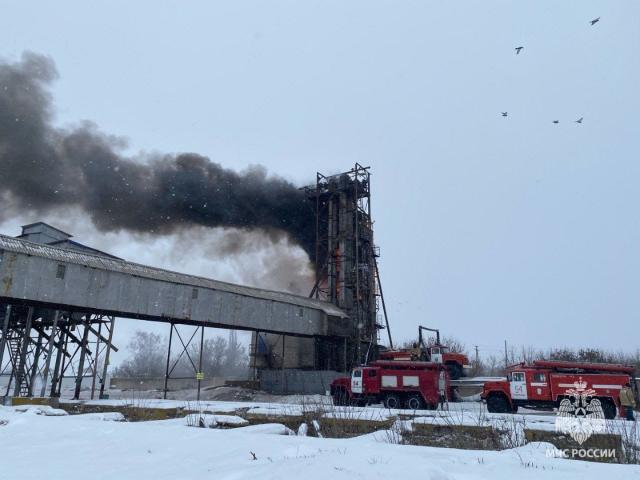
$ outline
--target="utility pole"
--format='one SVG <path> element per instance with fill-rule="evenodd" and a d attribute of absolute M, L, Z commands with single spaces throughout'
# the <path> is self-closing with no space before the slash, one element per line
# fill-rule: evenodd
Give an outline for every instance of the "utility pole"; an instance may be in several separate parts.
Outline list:
<path fill-rule="evenodd" d="M 478 368 L 479 364 L 479 349 L 478 345 L 475 345 L 475 358 L 476 368 Z"/>
<path fill-rule="evenodd" d="M 508 366 L 508 353 L 507 346 L 507 342 L 505 339 L 504 343 L 504 347 L 505 361 L 505 370 Z"/>

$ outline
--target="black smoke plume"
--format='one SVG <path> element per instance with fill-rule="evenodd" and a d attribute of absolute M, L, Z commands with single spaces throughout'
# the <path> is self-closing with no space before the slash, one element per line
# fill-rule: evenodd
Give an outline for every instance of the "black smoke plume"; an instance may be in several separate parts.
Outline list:
<path fill-rule="evenodd" d="M 0 197 L 2 204 L 0 215 L 6 217 L 22 212 L 44 213 L 69 207 L 79 207 L 89 214 L 96 227 L 103 232 L 124 230 L 136 233 L 167 234 L 196 225 L 212 227 L 233 227 L 243 229 L 261 229 L 277 235 L 284 231 L 312 257 L 314 234 L 313 214 L 303 192 L 290 183 L 280 178 L 268 176 L 264 167 L 254 167 L 242 173 L 226 169 L 206 157 L 193 153 L 137 157 L 127 157 L 122 154 L 125 144 L 123 140 L 101 133 L 94 125 L 87 123 L 70 131 L 52 126 L 53 108 L 49 87 L 58 75 L 52 59 L 32 53 L 24 53 L 20 62 L 0 62 Z"/>

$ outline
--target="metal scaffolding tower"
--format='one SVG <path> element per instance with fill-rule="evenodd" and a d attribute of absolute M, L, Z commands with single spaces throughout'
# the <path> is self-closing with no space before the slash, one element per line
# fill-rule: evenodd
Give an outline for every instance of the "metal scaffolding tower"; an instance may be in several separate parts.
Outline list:
<path fill-rule="evenodd" d="M 379 329 L 388 328 L 385 308 L 383 308 L 386 327 L 378 322 L 379 301 L 384 302 L 380 286 L 377 262 L 379 251 L 374 244 L 371 212 L 370 169 L 357 164 L 350 171 L 328 177 L 318 172 L 316 185 L 306 189 L 309 198 L 313 202 L 316 222 L 316 249 L 315 253 L 316 281 L 310 296 L 329 301 L 347 312 L 353 323 L 354 341 L 342 347 L 345 363 L 351 365 L 366 362 L 377 346 Z"/>
<path fill-rule="evenodd" d="M 83 381 L 90 382 L 90 398 L 104 396 L 105 384 L 110 353 L 118 349 L 112 345 L 114 318 L 109 316 L 35 308 L 31 306 L 15 305 L 0 305 L 0 376 L 4 381 L 0 396 L 28 397 L 37 396 L 59 397 L 66 377 L 75 379 L 74 398 L 79 398 Z"/>

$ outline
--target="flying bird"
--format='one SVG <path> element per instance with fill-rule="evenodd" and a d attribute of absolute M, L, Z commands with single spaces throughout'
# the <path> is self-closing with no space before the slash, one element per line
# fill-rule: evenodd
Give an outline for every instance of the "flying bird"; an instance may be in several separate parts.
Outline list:
<path fill-rule="evenodd" d="M 516 52 L 516 55 L 520 54 L 521 50 L 525 47 L 522 46 L 517 47 L 515 48 Z"/>
<path fill-rule="evenodd" d="M 582 124 L 583 120 L 583 117 L 580 117 L 579 119 L 575 121 L 575 123 Z"/>
<path fill-rule="evenodd" d="M 506 117 L 508 116 L 508 112 L 501 112 L 502 117 Z"/>
<path fill-rule="evenodd" d="M 598 17 L 590 21 L 591 26 L 592 26 L 599 22 L 600 18 L 601 17 Z"/>
<path fill-rule="evenodd" d="M 559 124 L 559 120 L 553 120 L 554 125 L 555 124 Z"/>

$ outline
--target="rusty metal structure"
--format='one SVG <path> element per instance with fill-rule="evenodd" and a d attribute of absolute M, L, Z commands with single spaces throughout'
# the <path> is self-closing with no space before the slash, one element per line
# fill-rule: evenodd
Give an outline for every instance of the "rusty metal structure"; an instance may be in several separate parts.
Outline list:
<path fill-rule="evenodd" d="M 4 381 L 0 389 L 0 396 L 44 396 L 59 397 L 61 392 L 64 379 L 71 378 L 75 381 L 73 398 L 78 399 L 83 379 L 91 383 L 90 398 L 100 397 L 104 395 L 110 352 L 119 350 L 112 343 L 114 324 L 114 318 L 107 316 L 38 308 L 32 306 L 4 304 L 0 308 L 1 327 L 0 348 L 0 376 Z"/>
<path fill-rule="evenodd" d="M 256 371 L 286 370 L 296 368 L 305 370 L 328 371 L 348 371 L 355 365 L 359 365 L 376 356 L 380 330 L 387 329 L 389 345 L 393 348 L 377 261 L 379 250 L 374 243 L 373 224 L 371 213 L 371 168 L 356 164 L 350 171 L 334 175 L 317 174 L 315 185 L 304 187 L 315 222 L 315 254 L 313 259 L 316 275 L 310 298 L 330 303 L 346 313 L 348 317 L 349 336 L 315 338 L 315 342 L 307 339 L 285 339 L 283 335 L 263 334 L 253 336 L 251 345 L 252 365 Z"/>
<path fill-rule="evenodd" d="M 0 234 L 0 303 L 32 305 L 50 309 L 188 325 L 281 333 L 304 336 L 346 336 L 350 334 L 346 313 L 331 303 L 287 293 L 244 286 L 157 268 L 92 253 L 69 250 L 6 236 Z"/>
<path fill-rule="evenodd" d="M 41 222 L 24 226 L 20 237 L 0 236 L 0 381 L 0 396 L 60 395 L 64 379 L 75 379 L 74 398 L 79 397 L 83 381 L 91 383 L 91 398 L 104 394 L 110 352 L 118 350 L 112 343 L 115 317 L 169 323 L 170 331 L 165 370 L 165 398 L 168 384 L 181 357 L 187 358 L 200 387 L 204 330 L 209 327 L 253 331 L 250 356 L 256 380 L 260 370 L 294 370 L 331 372 L 346 371 L 376 355 L 380 329 L 386 328 L 392 346 L 377 262 L 379 252 L 374 243 L 369 168 L 356 164 L 354 168 L 342 174 L 328 176 L 318 173 L 315 185 L 304 188 L 315 222 L 316 245 L 314 262 L 316 269 L 315 286 L 308 297 L 232 284 L 129 262 L 71 240 L 71 235 Z M 193 334 L 183 339 L 176 325 L 194 326 Z M 191 358 L 188 348 L 192 341 L 200 343 L 199 358 Z M 179 347 L 179 358 L 171 361 L 172 344 Z"/>
<path fill-rule="evenodd" d="M 0 396 L 31 396 L 39 392 L 59 396 L 63 379 L 72 376 L 76 381 L 75 397 L 79 396 L 81 385 L 89 376 L 95 396 L 95 382 L 103 390 L 109 353 L 115 349 L 111 341 L 115 317 L 171 323 L 173 334 L 175 325 L 190 325 L 200 329 L 201 346 L 204 328 L 211 327 L 281 334 L 293 337 L 304 337 L 312 340 L 344 338 L 351 335 L 350 323 L 346 313 L 331 303 L 286 293 L 237 285 L 136 264 L 75 243 L 64 248 L 52 245 L 53 239 L 44 244 L 21 238 L 0 235 L 0 376 L 2 380 L 8 379 L 8 385 Z M 196 378 L 202 375 L 200 358 L 197 365 L 193 362 Z M 52 385 L 44 390 L 36 388 L 36 381 Z M 53 234 L 56 229 L 47 226 L 43 229 Z M 171 368 L 167 368 L 167 379 L 171 374 Z M 38 238 L 48 237 L 41 232 Z"/>
<path fill-rule="evenodd" d="M 343 346 L 343 353 L 349 365 L 365 363 L 377 346 L 380 329 L 386 329 L 391 348 L 392 342 L 377 261 L 379 249 L 374 243 L 371 209 L 371 179 L 370 168 L 356 163 L 353 169 L 343 173 L 329 176 L 317 172 L 316 185 L 305 189 L 313 206 L 316 223 L 316 248 L 315 253 L 316 281 L 310 296 L 330 302 L 346 312 L 351 320 L 354 331 L 353 340 Z"/>

